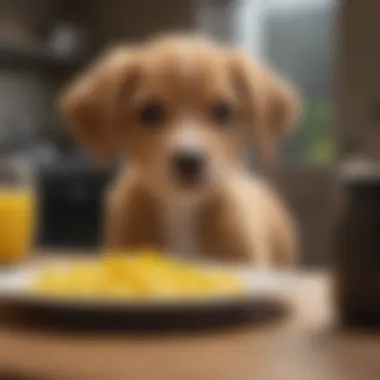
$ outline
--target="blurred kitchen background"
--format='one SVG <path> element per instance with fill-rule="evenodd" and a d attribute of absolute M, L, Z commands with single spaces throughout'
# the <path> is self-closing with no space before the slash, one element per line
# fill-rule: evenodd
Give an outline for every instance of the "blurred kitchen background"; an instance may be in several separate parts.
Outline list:
<path fill-rule="evenodd" d="M 120 42 L 137 41 L 159 32 L 172 31 L 201 31 L 223 41 L 242 46 L 253 56 L 262 57 L 295 83 L 304 98 L 304 114 L 296 133 L 284 149 L 280 166 L 273 175 L 274 180 L 285 195 L 297 215 L 302 232 L 302 264 L 312 266 L 326 265 L 330 261 L 334 196 L 334 185 L 331 173 L 337 150 L 332 114 L 332 83 L 334 68 L 334 46 L 337 6 L 333 0 L 83 0 L 0 0 L 0 146 L 22 145 L 23 151 L 35 168 L 40 201 L 40 222 L 37 244 L 40 249 L 64 249 L 68 247 L 91 249 L 97 246 L 100 234 L 102 194 L 111 173 L 100 171 L 67 134 L 55 108 L 57 92 L 66 81 L 108 45 Z M 355 139 L 351 139 L 345 146 L 349 152 L 356 150 Z M 353 7 L 361 1 L 350 1 Z"/>

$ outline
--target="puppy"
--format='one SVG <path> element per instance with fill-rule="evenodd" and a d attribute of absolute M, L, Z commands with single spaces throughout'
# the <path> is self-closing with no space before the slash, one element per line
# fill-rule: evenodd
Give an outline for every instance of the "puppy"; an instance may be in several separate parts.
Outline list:
<path fill-rule="evenodd" d="M 294 92 L 274 73 L 259 63 L 251 61 L 237 50 L 198 37 L 180 36 L 167 36 L 133 47 L 121 47 L 113 49 L 69 85 L 60 99 L 61 112 L 75 135 L 99 160 L 106 162 L 116 152 L 127 156 L 125 167 L 108 195 L 106 230 L 106 244 L 109 249 L 131 249 L 143 246 L 154 246 L 174 253 L 250 263 L 258 266 L 285 265 L 294 262 L 297 238 L 291 217 L 274 192 L 261 180 L 252 176 L 242 168 L 242 154 L 247 145 L 251 142 L 265 160 L 273 159 L 279 144 L 289 132 L 298 114 L 299 105 Z"/>

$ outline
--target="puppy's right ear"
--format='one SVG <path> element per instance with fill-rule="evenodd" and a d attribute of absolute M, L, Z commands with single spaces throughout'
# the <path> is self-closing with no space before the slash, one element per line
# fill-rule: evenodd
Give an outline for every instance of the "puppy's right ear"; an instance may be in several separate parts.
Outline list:
<path fill-rule="evenodd" d="M 103 163 L 109 160 L 117 142 L 118 103 L 127 86 L 130 86 L 137 74 L 138 63 L 136 51 L 126 48 L 118 48 L 112 50 L 100 59 L 91 67 L 77 77 L 64 91 L 59 100 L 59 108 L 61 113 L 76 137 Z"/>
<path fill-rule="evenodd" d="M 235 84 L 238 91 L 246 118 L 246 123 L 252 132 L 253 141 L 256 146 L 262 160 L 266 163 L 270 163 L 274 162 L 279 147 L 284 140 L 293 131 L 295 123 L 300 116 L 301 102 L 296 92 L 290 84 L 286 82 L 276 73 L 263 64 L 252 60 L 244 54 L 240 52 L 233 51 L 229 58 L 232 59 L 232 67 Z"/>

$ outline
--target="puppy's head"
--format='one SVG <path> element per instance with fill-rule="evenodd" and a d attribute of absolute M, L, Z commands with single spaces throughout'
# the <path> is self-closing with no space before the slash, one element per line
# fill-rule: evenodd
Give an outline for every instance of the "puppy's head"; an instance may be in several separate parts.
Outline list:
<path fill-rule="evenodd" d="M 135 48 L 119 48 L 111 51 L 71 84 L 61 98 L 61 110 L 75 134 L 99 159 L 106 160 L 114 151 L 125 152 L 147 189 L 156 196 L 163 199 L 180 199 L 186 202 L 204 198 L 239 164 L 242 151 L 247 141 L 253 141 L 264 159 L 272 158 L 280 141 L 286 136 L 297 114 L 298 104 L 292 90 L 272 72 L 236 51 L 201 39 L 181 37 L 160 39 Z"/>

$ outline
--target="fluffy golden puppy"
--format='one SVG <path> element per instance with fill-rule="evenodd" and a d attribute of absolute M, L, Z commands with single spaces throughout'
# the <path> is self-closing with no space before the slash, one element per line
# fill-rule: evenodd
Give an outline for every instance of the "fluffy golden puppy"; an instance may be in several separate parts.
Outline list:
<path fill-rule="evenodd" d="M 274 157 L 279 144 L 288 133 L 298 114 L 298 101 L 292 90 L 278 76 L 263 65 L 252 61 L 239 51 L 201 38 L 188 36 L 167 36 L 133 47 L 121 47 L 113 49 L 71 83 L 60 99 L 60 110 L 75 134 L 100 160 L 108 160 L 113 153 L 121 153 L 127 157 L 125 166 L 110 191 L 107 207 L 106 238 L 107 247 L 128 249 L 143 246 L 155 246 L 170 252 L 246 262 L 261 266 L 289 264 L 294 260 L 297 240 L 292 220 L 282 203 L 263 181 L 244 170 L 241 159 L 245 148 L 251 141 L 264 158 L 270 159 Z"/>

